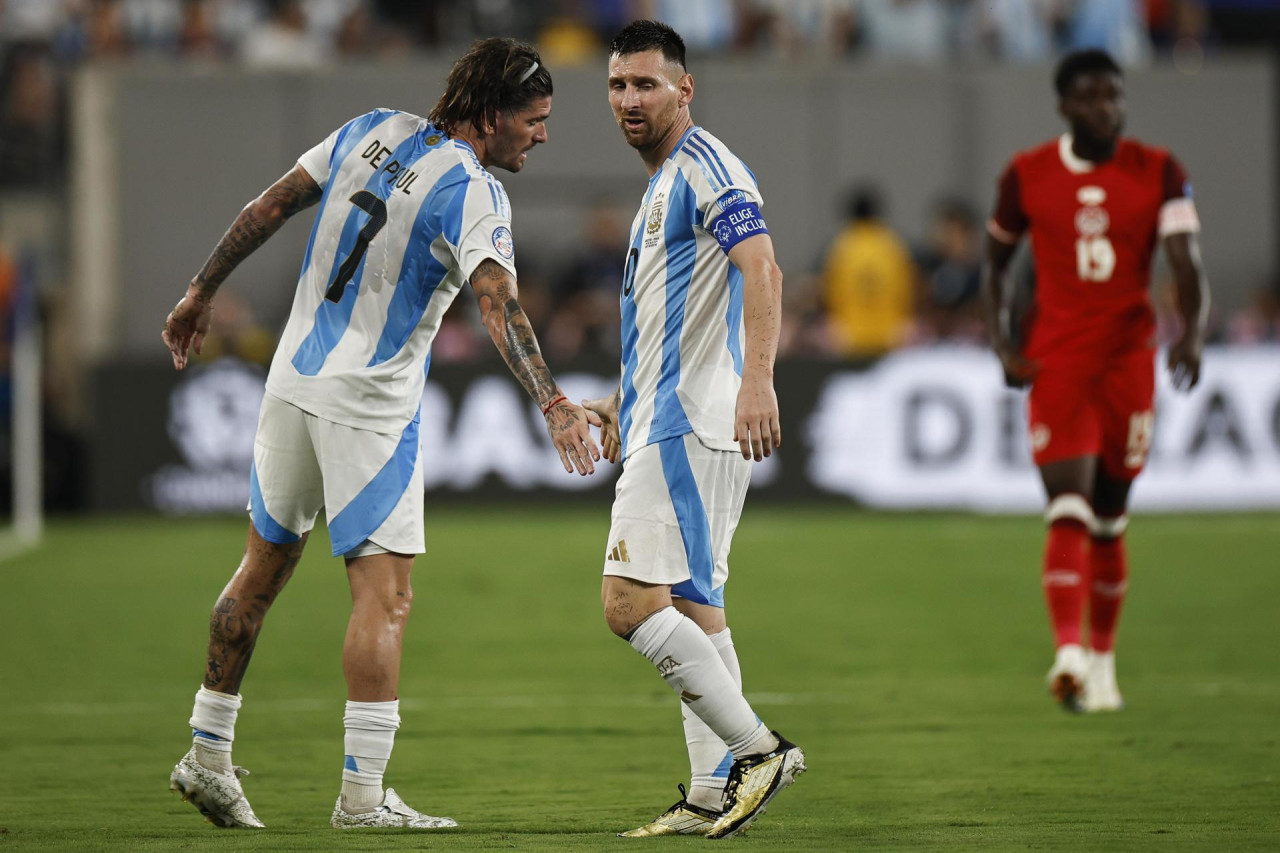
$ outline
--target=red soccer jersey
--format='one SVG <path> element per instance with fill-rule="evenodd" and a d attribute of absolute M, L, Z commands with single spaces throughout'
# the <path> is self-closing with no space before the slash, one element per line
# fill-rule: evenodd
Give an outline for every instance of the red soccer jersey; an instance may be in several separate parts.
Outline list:
<path fill-rule="evenodd" d="M 1122 137 L 1111 160 L 1096 164 L 1073 155 L 1069 134 L 1014 156 L 1000 180 L 996 210 L 988 227 L 994 238 L 1014 244 L 1029 227 L 1036 275 L 1036 308 L 1025 353 L 1030 359 L 1056 364 L 1104 361 L 1115 355 L 1154 346 L 1155 320 L 1149 294 L 1150 272 L 1162 207 L 1171 200 L 1191 195 L 1184 170 L 1168 151 Z"/>

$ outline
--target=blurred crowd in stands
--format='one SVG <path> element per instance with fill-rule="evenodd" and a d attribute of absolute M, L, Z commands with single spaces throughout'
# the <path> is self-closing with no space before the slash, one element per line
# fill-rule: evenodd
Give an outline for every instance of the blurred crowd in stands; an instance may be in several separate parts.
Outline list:
<path fill-rule="evenodd" d="M 209 63 L 238 63 L 250 68 L 313 69 L 344 61 L 393 61 L 420 52 L 449 52 L 481 35 L 506 34 L 538 42 L 551 65 L 562 67 L 595 60 L 613 33 L 635 17 L 661 17 L 683 34 L 692 54 L 772 55 L 817 61 L 848 57 L 927 63 L 962 61 L 1045 62 L 1066 49 L 1103 46 L 1127 64 L 1137 64 L 1163 53 L 1192 70 L 1217 44 L 1264 43 L 1280 34 L 1280 13 L 1274 0 L 0 0 L 0 187 L 55 182 L 64 146 L 62 88 L 66 71 L 86 61 L 127 58 Z"/>
<path fill-rule="evenodd" d="M 537 42 L 560 66 L 594 54 L 623 24 L 637 17 L 660 17 L 682 33 L 692 53 L 767 52 L 794 55 L 864 55 L 929 62 L 986 56 L 1014 62 L 1044 61 L 1059 51 L 1082 46 L 1103 46 L 1127 62 L 1140 62 L 1154 52 L 1211 44 L 1216 40 L 1262 39 L 1253 13 L 1276 6 L 1268 0 L 3 0 L 0 4 L 0 39 L 44 45 L 57 63 L 74 63 L 88 58 L 146 55 L 208 61 L 239 61 L 255 66 L 312 68 L 336 59 L 389 57 L 465 43 L 475 37 L 501 33 Z"/>

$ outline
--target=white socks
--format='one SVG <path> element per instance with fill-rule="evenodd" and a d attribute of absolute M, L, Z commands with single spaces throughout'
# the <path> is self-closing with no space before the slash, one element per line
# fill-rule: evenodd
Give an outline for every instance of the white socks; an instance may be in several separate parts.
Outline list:
<path fill-rule="evenodd" d="M 231 695 L 209 690 L 201 685 L 195 697 L 194 707 L 189 723 L 192 728 L 197 761 L 206 768 L 222 773 L 231 773 L 231 755 L 236 719 L 243 700 L 239 694 Z"/>
<path fill-rule="evenodd" d="M 383 776 L 392 751 L 395 734 L 399 727 L 398 700 L 382 702 L 347 702 L 344 716 L 345 738 L 345 758 L 343 774 L 342 797 L 343 807 L 350 813 L 369 812 L 383 802 Z"/>
<path fill-rule="evenodd" d="M 629 638 L 630 644 L 656 666 L 660 675 L 702 722 L 724 742 L 735 757 L 765 753 L 776 747 L 776 740 L 767 727 L 762 724 L 742 695 L 740 687 L 726 666 L 711 639 L 691 620 L 671 606 L 654 613 L 633 631 Z"/>
<path fill-rule="evenodd" d="M 691 769 L 690 788 L 686 799 L 693 805 L 717 812 L 723 809 L 725 788 L 733 757 L 724 743 L 686 704 L 682 703 L 682 716 Z M 729 628 L 708 636 L 739 689 L 742 683 L 740 668 Z"/>

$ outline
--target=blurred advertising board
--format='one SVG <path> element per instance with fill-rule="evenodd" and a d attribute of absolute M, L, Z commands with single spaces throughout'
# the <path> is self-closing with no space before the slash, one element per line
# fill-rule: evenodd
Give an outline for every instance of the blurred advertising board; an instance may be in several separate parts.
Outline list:
<path fill-rule="evenodd" d="M 791 361 L 778 365 L 776 383 L 783 414 L 784 444 L 778 453 L 755 468 L 752 500 L 848 502 L 890 509 L 968 509 L 991 512 L 1038 512 L 1043 502 L 1039 479 L 1030 462 L 1025 423 L 1025 393 L 1004 388 L 995 359 L 983 349 L 931 348 L 903 351 L 867 366 Z M 243 511 L 248 499 L 248 474 L 265 373 L 261 368 L 224 358 L 178 373 L 163 365 L 114 364 L 100 368 L 93 382 L 91 507 L 98 510 L 152 509 L 177 514 Z M 1162 369 L 1150 461 L 1133 494 L 1136 510 L 1218 510 L 1280 508 L 1280 347 L 1214 348 L 1207 353 L 1201 383 L 1190 395 L 1174 393 Z M 618 467 L 604 464 L 593 478 L 565 474 L 545 433 L 541 415 L 500 363 L 433 366 L 424 395 L 420 430 L 428 506 L 472 501 L 543 502 L 551 500 L 609 501 Z M 558 379 L 572 400 L 602 396 L 616 387 L 616 378 L 593 364 L 591 370 L 560 370 Z"/>

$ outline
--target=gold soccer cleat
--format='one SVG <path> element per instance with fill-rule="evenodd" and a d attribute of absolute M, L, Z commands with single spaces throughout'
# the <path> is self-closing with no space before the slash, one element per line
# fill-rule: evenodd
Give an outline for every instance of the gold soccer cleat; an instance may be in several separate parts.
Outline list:
<path fill-rule="evenodd" d="M 749 827 L 765 810 L 766 806 L 777 793 L 792 784 L 796 777 L 806 770 L 804 752 L 798 747 L 774 731 L 779 743 L 773 751 L 764 755 L 752 756 L 736 760 L 731 768 L 726 793 L 726 809 L 705 836 L 714 839 L 729 838 Z"/>
<path fill-rule="evenodd" d="M 721 814 L 688 803 L 686 789 L 682 783 L 677 786 L 682 798 L 659 816 L 649 823 L 630 831 L 619 833 L 619 837 L 632 838 L 640 838 L 673 835 L 689 835 L 706 836 Z"/>

